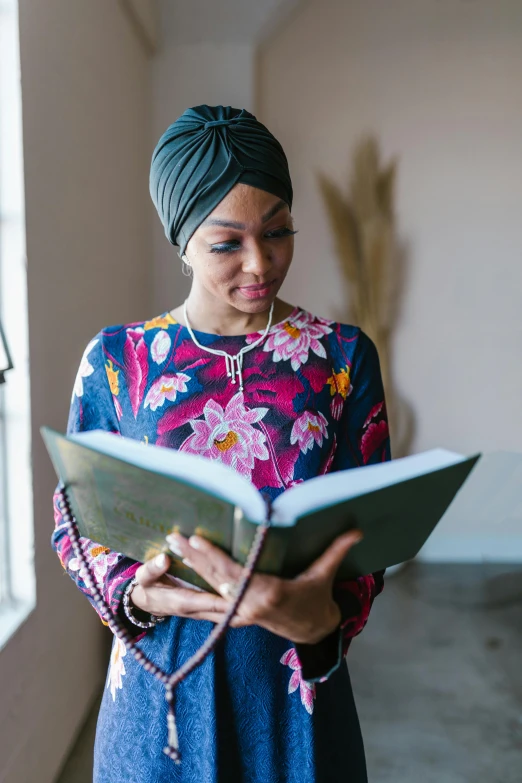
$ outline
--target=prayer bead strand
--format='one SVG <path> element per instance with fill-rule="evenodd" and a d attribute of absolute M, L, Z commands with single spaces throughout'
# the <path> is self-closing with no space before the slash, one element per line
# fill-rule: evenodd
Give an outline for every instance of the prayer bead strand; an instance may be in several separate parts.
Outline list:
<path fill-rule="evenodd" d="M 113 633 L 131 652 L 136 661 L 165 686 L 168 706 L 167 725 L 168 740 L 163 752 L 177 764 L 181 761 L 174 707 L 175 689 L 193 670 L 199 666 L 214 649 L 225 633 L 242 600 L 262 551 L 270 523 L 269 518 L 265 524 L 258 526 L 244 567 L 235 598 L 221 623 L 216 625 L 198 651 L 170 676 L 155 664 L 137 647 L 137 643 L 111 608 L 100 591 L 81 546 L 79 531 L 66 494 L 66 486 L 62 483 L 59 488 L 59 507 L 69 535 L 74 553 L 81 565 L 84 582 L 91 595 L 100 614 Z"/>

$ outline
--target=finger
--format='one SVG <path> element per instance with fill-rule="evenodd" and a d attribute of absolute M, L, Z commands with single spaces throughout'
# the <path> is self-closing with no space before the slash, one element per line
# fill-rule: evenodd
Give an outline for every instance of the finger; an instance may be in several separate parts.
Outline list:
<path fill-rule="evenodd" d="M 312 563 L 312 565 L 297 578 L 316 579 L 325 579 L 329 578 L 334 579 L 336 573 L 344 558 L 350 549 L 362 540 L 363 536 L 362 532 L 358 530 L 354 530 L 337 537 L 324 553 Z"/>
<path fill-rule="evenodd" d="M 173 584 L 163 575 L 152 586 L 144 587 L 139 584 L 135 587 L 132 593 L 132 601 L 134 605 L 143 610 L 158 615 L 165 615 L 189 617 L 193 616 L 199 612 L 224 613 L 228 610 L 230 605 L 225 599 L 210 592 L 188 588 L 179 587 Z"/>
<path fill-rule="evenodd" d="M 185 619 L 202 620 L 206 620 L 211 622 L 215 624 L 219 624 L 223 621 L 225 617 L 225 613 L 200 612 L 192 615 Z"/>
<path fill-rule="evenodd" d="M 174 542 L 184 558 L 185 563 L 199 574 L 213 587 L 219 591 L 220 585 L 228 582 L 236 585 L 242 575 L 242 567 L 219 548 L 200 536 L 191 536 L 188 540 L 178 534 L 174 534 L 168 538 L 170 545 Z"/>
<path fill-rule="evenodd" d="M 139 585 L 145 588 L 151 586 L 161 578 L 167 571 L 170 566 L 170 560 L 166 554 L 160 554 L 141 565 L 136 572 L 135 577 Z"/>
<path fill-rule="evenodd" d="M 224 614 L 229 610 L 230 604 L 221 596 L 206 592 L 195 591 L 189 588 L 168 588 L 163 591 L 160 587 L 158 592 L 164 592 L 164 596 L 160 596 L 163 606 L 167 609 L 166 613 L 176 615 L 187 617 L 191 617 L 201 613 Z"/>

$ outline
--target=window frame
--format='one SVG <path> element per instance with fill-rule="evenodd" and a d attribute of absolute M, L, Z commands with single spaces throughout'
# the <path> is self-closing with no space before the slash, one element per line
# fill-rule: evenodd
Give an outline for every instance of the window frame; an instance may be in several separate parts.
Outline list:
<path fill-rule="evenodd" d="M 18 18 L 18 0 L 0 0 L 0 317 L 14 367 L 5 373 L 5 383 L 0 384 L 0 650 L 36 605 L 34 559 L 34 532 L 33 519 L 29 348 L 26 263 L 21 81 Z"/>

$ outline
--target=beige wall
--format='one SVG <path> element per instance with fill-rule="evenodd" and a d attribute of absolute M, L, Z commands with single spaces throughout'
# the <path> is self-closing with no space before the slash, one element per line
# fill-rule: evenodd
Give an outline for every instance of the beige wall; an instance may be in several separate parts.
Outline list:
<path fill-rule="evenodd" d="M 152 95 L 153 110 L 151 152 L 162 133 L 188 107 L 206 103 L 210 105 L 228 105 L 254 111 L 254 86 L 256 42 L 290 17 L 300 0 L 220 0 L 216 3 L 212 0 L 159 0 L 160 45 L 153 62 Z M 154 218 L 154 234 L 153 293 L 154 311 L 158 314 L 180 304 L 187 295 L 190 287 L 190 280 L 183 276 L 177 251 L 165 238 L 159 218 Z"/>
<path fill-rule="evenodd" d="M 206 103 L 210 105 L 229 105 L 252 110 L 253 96 L 253 48 L 251 44 L 219 43 L 176 44 L 168 35 L 170 18 L 174 16 L 173 9 L 167 8 L 163 2 L 163 41 L 153 66 L 153 131 L 150 148 L 151 154 L 162 133 L 189 107 Z M 181 304 L 188 294 L 190 287 L 190 280 L 182 275 L 178 248 L 171 245 L 165 236 L 163 226 L 155 212 L 153 233 L 154 249 L 154 285 L 153 292 L 154 312 L 158 314 Z"/>
<path fill-rule="evenodd" d="M 221 7 L 217 5 L 186 3 L 179 0 L 159 0 L 160 24 L 160 46 L 153 63 L 152 80 L 152 120 L 151 153 L 163 132 L 189 107 L 206 103 L 210 105 L 229 105 L 252 110 L 254 50 L 253 42 L 244 34 L 248 27 L 249 12 L 240 16 L 240 29 L 224 24 L 225 16 Z M 190 289 L 190 280 L 181 274 L 181 262 L 177 254 L 178 249 L 171 245 L 166 238 L 159 218 L 155 214 L 153 232 L 154 251 L 153 278 L 153 293 L 154 311 L 158 314 L 175 307 L 185 299 Z"/>
<path fill-rule="evenodd" d="M 38 430 L 42 424 L 65 429 L 72 386 L 81 354 L 89 339 L 105 325 L 145 318 L 151 314 L 151 205 L 147 187 L 150 152 L 149 63 L 119 4 L 102 0 L 20 0 L 20 15 L 26 204 L 34 489 L 35 559 L 37 582 L 37 608 L 0 654 L 0 780 L 4 783 L 50 783 L 105 673 L 107 635 L 94 612 L 62 571 L 49 543 L 53 524 L 52 501 L 55 478 Z"/>
<path fill-rule="evenodd" d="M 522 450 L 522 311 L 522 234 L 520 212 L 522 201 L 522 101 L 519 94 L 522 69 L 522 4 L 517 0 L 459 2 L 455 0 L 309 0 L 285 27 L 268 39 L 259 53 L 257 114 L 282 141 L 289 158 L 296 191 L 294 212 L 298 229 L 295 261 L 285 289 L 286 297 L 325 316 L 346 316 L 330 233 L 314 173 L 322 170 L 340 183 L 347 182 L 350 150 L 363 131 L 377 131 L 386 156 L 399 153 L 398 215 L 401 232 L 410 249 L 410 270 L 401 322 L 395 339 L 395 369 L 401 393 L 413 403 L 417 420 L 414 452 L 440 445 L 463 452 L 497 449 Z M 440 525 L 422 555 L 434 559 L 466 559 L 513 558 L 513 546 L 522 560 L 522 535 L 499 546 L 480 530 L 482 544 L 456 521 Z"/>

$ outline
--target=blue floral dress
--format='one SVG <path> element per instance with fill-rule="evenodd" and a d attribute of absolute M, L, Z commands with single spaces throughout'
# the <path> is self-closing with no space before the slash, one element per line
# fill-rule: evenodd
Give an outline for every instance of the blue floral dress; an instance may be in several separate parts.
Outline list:
<path fill-rule="evenodd" d="M 67 432 L 102 429 L 145 442 L 187 451 L 221 461 L 240 472 L 273 498 L 294 484 L 324 473 L 390 459 L 388 427 L 378 357 L 373 343 L 358 328 L 318 318 L 296 306 L 286 321 L 273 325 L 264 341 L 244 356 L 242 393 L 226 375 L 224 358 L 202 351 L 191 339 L 187 329 L 166 313 L 148 321 L 103 328 L 85 349 L 73 391 Z M 374 597 L 383 589 L 383 571 L 334 585 L 334 596 L 341 609 L 342 626 L 318 645 L 298 645 L 256 626 L 229 630 L 222 644 L 176 689 L 176 708 L 182 764 L 176 765 L 161 752 L 167 741 L 165 688 L 137 664 L 123 644 L 115 637 L 98 723 L 95 748 L 94 783 L 363 783 L 367 781 L 363 743 L 347 666 L 343 662 L 351 641 L 366 625 Z M 145 653 L 167 671 L 173 672 L 199 648 L 214 626 L 209 622 L 173 617 L 145 633 L 130 625 Z M 96 579 L 108 602 L 121 617 L 121 595 L 140 564 L 85 538 L 81 543 Z M 81 566 L 73 553 L 55 496 L 55 529 L 52 542 L 62 564 L 88 598 Z M 259 333 L 227 338 L 196 331 L 198 342 L 233 354 L 260 337 Z"/>

